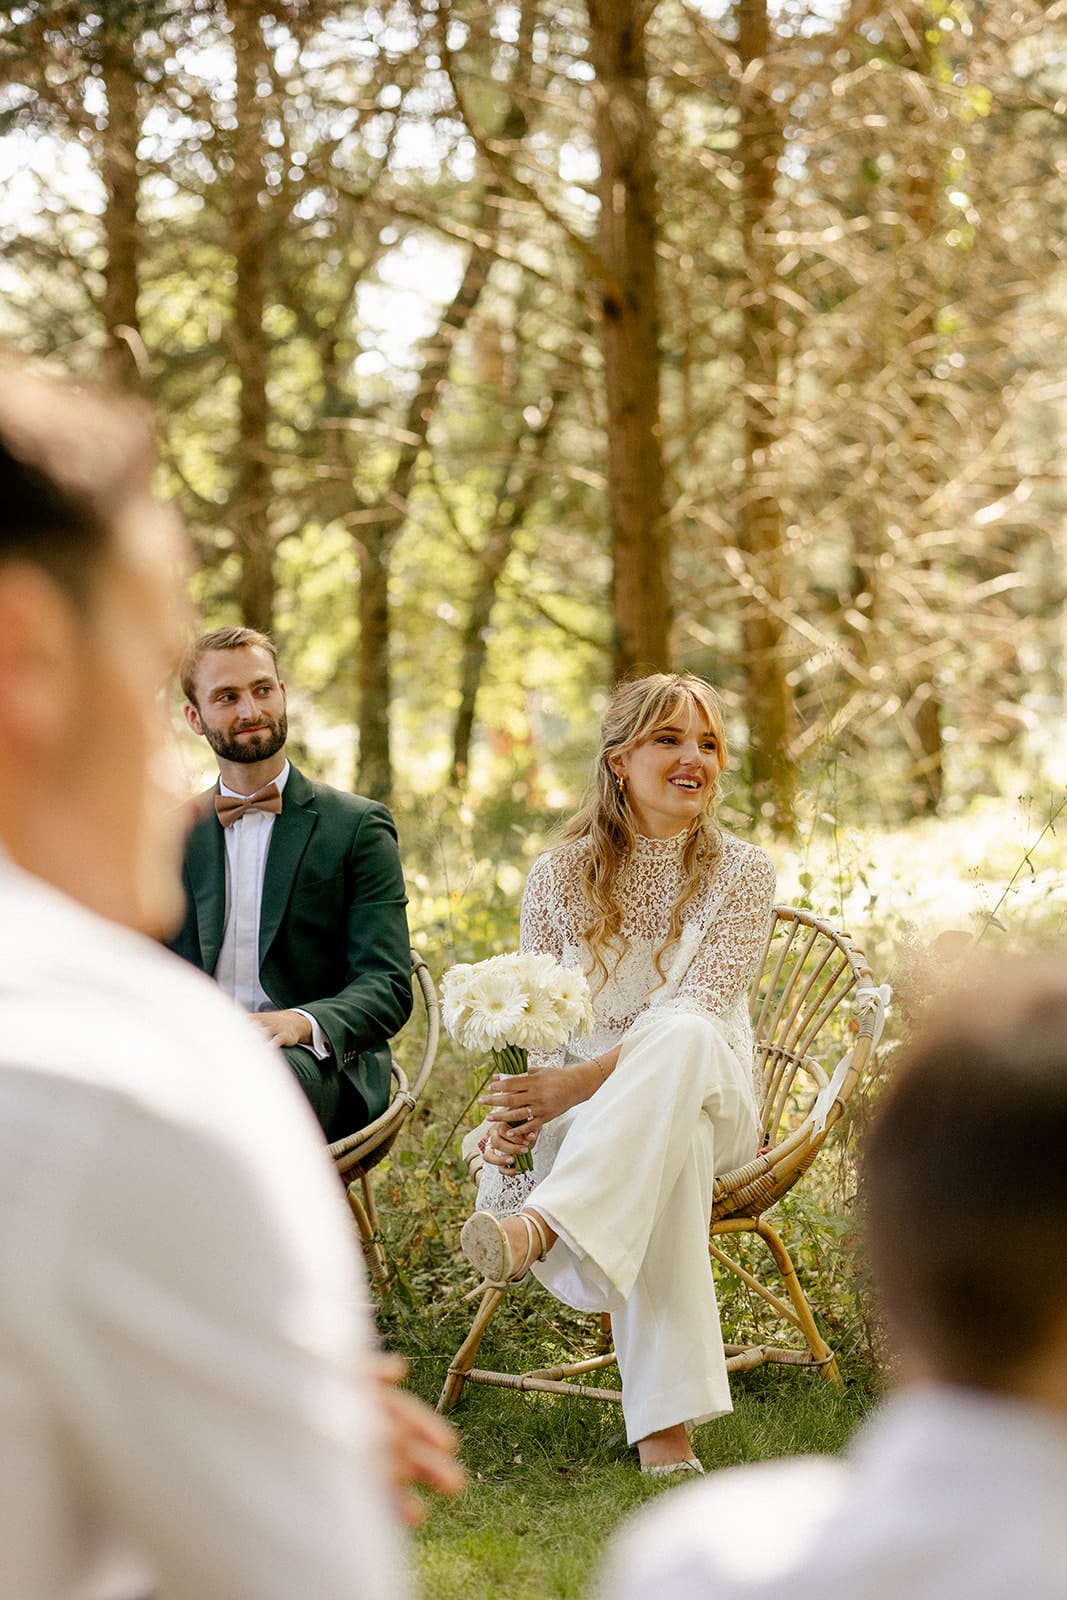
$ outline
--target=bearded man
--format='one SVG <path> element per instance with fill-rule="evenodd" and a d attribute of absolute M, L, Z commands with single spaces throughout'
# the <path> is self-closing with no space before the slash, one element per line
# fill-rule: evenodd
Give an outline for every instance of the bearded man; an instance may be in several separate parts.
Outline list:
<path fill-rule="evenodd" d="M 217 981 L 282 1050 L 329 1140 L 349 1134 L 381 1114 L 388 1102 L 391 1061 L 388 1042 L 410 1015 L 412 1000 L 406 898 L 394 824 L 384 805 L 308 780 L 287 758 L 286 688 L 278 673 L 276 648 L 268 636 L 246 627 L 227 627 L 203 635 L 187 651 L 180 671 L 186 721 L 212 747 L 219 769 L 219 782 L 194 803 L 198 815 L 187 839 L 183 871 L 187 900 L 185 921 L 171 948 Z"/>

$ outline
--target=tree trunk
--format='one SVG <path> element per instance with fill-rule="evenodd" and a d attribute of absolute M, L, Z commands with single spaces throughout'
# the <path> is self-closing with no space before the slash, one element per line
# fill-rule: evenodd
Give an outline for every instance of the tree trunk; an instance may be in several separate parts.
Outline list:
<path fill-rule="evenodd" d="M 258 5 L 235 2 L 230 5 L 236 70 L 236 128 L 233 145 L 231 240 L 236 276 L 233 331 L 235 364 L 240 384 L 236 482 L 230 504 L 230 519 L 240 558 L 238 602 L 244 624 L 267 632 L 271 628 L 275 603 L 274 540 L 270 523 L 272 488 L 268 438 L 269 410 L 268 392 L 269 342 L 264 327 L 266 291 L 267 212 L 260 203 L 263 190 L 263 103 L 255 91 L 266 52 Z"/>
<path fill-rule="evenodd" d="M 454 725 L 450 783 L 459 787 L 467 779 L 478 695 L 484 671 L 492 613 L 500 583 L 517 534 L 530 509 L 543 466 L 545 454 L 559 409 L 567 390 L 561 378 L 550 397 L 542 403 L 542 419 L 532 434 L 530 460 L 521 461 L 521 440 L 496 497 L 496 519 L 480 555 L 480 571 L 461 639 L 460 702 Z"/>
<path fill-rule="evenodd" d="M 388 490 L 372 517 L 361 518 L 356 532 L 360 563 L 359 613 L 361 632 L 357 693 L 360 740 L 357 789 L 372 798 L 388 801 L 393 783 L 390 735 L 389 574 L 392 551 L 405 520 L 417 466 L 447 375 L 455 340 L 467 324 L 485 286 L 492 263 L 497 210 L 495 205 L 484 203 L 474 231 L 484 242 L 473 247 L 459 288 L 427 343 L 419 383 L 403 425 L 398 453 Z"/>
<path fill-rule="evenodd" d="M 778 164 L 785 144 L 781 116 L 770 96 L 765 65 L 772 41 L 766 0 L 738 0 L 739 52 L 743 66 L 740 139 L 742 257 L 746 281 L 742 301 L 741 357 L 743 370 L 744 474 L 740 505 L 739 543 L 762 594 L 752 599 L 741 626 L 750 742 L 750 775 L 755 808 L 781 833 L 791 833 L 795 824 L 795 766 L 790 753 L 794 716 L 786 665 L 786 628 L 780 604 L 785 590 L 785 536 L 778 490 L 775 451 L 780 429 L 780 372 L 783 342 L 778 300 L 773 292 L 777 269 L 771 236 Z"/>
<path fill-rule="evenodd" d="M 380 525 L 371 525 L 362 535 L 359 550 L 360 579 L 358 612 L 360 632 L 358 654 L 360 717 L 359 766 L 357 784 L 360 793 L 387 803 L 391 798 L 392 772 L 390 728 L 391 683 L 389 598 L 388 594 L 390 534 Z"/>
<path fill-rule="evenodd" d="M 917 750 L 910 774 L 912 786 L 912 805 L 915 812 L 928 814 L 936 812 L 943 794 L 944 758 L 942 731 L 943 702 L 938 688 L 932 677 L 926 677 L 915 687 L 905 708 L 910 718 Z"/>
<path fill-rule="evenodd" d="M 900 287 L 899 326 L 907 327 L 915 357 L 906 363 L 911 370 L 913 397 L 912 423 L 904 442 L 908 454 L 912 505 L 907 532 L 916 541 L 923 533 L 921 504 L 938 484 L 942 471 L 936 399 L 931 392 L 932 370 L 936 359 L 938 310 L 942 299 L 938 286 L 914 270 L 914 258 L 923 255 L 933 238 L 939 194 L 939 171 L 943 158 L 943 138 L 932 129 L 928 110 L 909 104 L 904 118 L 914 126 L 916 138 L 908 161 L 902 197 L 904 259 L 913 265 Z M 943 705 L 940 689 L 932 672 L 923 672 L 914 678 L 905 697 L 905 714 L 910 720 L 913 763 L 910 774 L 913 810 L 919 813 L 936 813 L 944 793 Z M 912 7 L 903 64 L 912 71 L 930 77 L 933 64 L 926 31 L 937 26 L 922 0 Z M 932 562 L 922 555 L 915 564 L 920 571 L 930 571 Z M 916 288 L 925 299 L 916 304 Z"/>
<path fill-rule="evenodd" d="M 116 37 L 106 42 L 103 57 L 103 80 L 107 103 L 107 124 L 101 140 L 100 168 L 105 190 L 103 225 L 107 260 L 103 298 L 103 313 L 107 334 L 105 368 L 108 382 L 118 388 L 139 388 L 142 376 L 138 363 L 142 347 L 138 317 L 139 268 L 143 249 L 138 212 L 139 186 L 136 151 L 140 131 L 138 90 L 131 43 Z"/>
<path fill-rule="evenodd" d="M 473 246 L 460 286 L 432 336 L 426 342 L 419 384 L 408 410 L 389 487 L 372 518 L 361 518 L 356 532 L 360 563 L 359 615 L 362 634 L 359 661 L 360 678 L 356 688 L 360 740 L 356 787 L 367 796 L 388 802 L 392 787 L 392 761 L 390 731 L 389 574 L 392 552 L 407 515 L 409 494 L 448 373 L 455 341 L 468 324 L 485 287 L 493 263 L 503 190 L 498 182 L 487 184 L 471 235 L 481 241 Z M 506 142 L 522 139 L 528 123 L 518 99 L 511 95 L 496 135 Z M 525 0 L 521 11 L 517 71 L 528 57 L 537 13 L 537 0 Z"/>
<path fill-rule="evenodd" d="M 659 307 L 656 257 L 658 214 L 654 164 L 654 121 L 649 103 L 643 29 L 652 8 L 645 0 L 588 0 L 591 61 L 596 74 L 596 133 L 599 155 L 599 251 L 613 287 L 601 293 L 601 337 L 606 389 L 608 446 L 608 498 L 613 554 L 612 604 L 615 635 L 615 670 L 620 673 L 637 667 L 662 670 L 669 666 L 670 642 L 669 550 L 664 505 L 664 472 L 660 401 Z"/>

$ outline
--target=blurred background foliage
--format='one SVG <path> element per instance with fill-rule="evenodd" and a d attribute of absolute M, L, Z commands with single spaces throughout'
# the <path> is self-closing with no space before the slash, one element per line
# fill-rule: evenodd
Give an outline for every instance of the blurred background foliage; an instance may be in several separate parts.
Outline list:
<path fill-rule="evenodd" d="M 571 804 L 605 690 L 619 667 L 679 665 L 709 675 L 726 693 L 737 760 L 734 803 L 744 825 L 795 836 L 828 769 L 840 809 L 890 823 L 954 810 L 1001 785 L 1005 770 L 1062 763 L 1065 45 L 1063 13 L 1032 0 L 387 0 L 28 0 L 0 8 L 0 338 L 147 393 L 161 418 L 168 477 L 197 541 L 197 593 L 207 622 L 241 619 L 276 631 L 300 705 L 310 765 L 402 805 L 450 790 L 464 805 L 541 810 Z"/>

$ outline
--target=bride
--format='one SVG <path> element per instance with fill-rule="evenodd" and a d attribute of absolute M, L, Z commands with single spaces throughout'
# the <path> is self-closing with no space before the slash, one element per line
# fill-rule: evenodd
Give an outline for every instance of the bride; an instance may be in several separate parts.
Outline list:
<path fill-rule="evenodd" d="M 492 1283 L 516 1282 L 531 1270 L 559 1299 L 580 1310 L 611 1312 L 627 1432 L 645 1472 L 700 1472 L 686 1428 L 729 1411 L 731 1403 L 707 1245 L 714 1177 L 754 1158 L 760 1140 L 747 988 L 762 952 L 773 899 L 774 871 L 765 853 L 720 829 L 713 818 L 719 778 L 727 757 L 721 702 L 709 684 L 689 674 L 656 674 L 622 684 L 605 714 L 590 799 L 564 829 L 564 842 L 533 864 L 522 902 L 521 946 L 587 972 L 593 996 L 594 1031 L 550 1055 L 531 1057 L 527 1074 L 495 1077 L 482 1102 L 490 1108 L 477 1212 L 464 1224 L 460 1244 L 471 1263 Z M 515 1171 L 515 1156 L 532 1149 L 533 1176 Z"/>

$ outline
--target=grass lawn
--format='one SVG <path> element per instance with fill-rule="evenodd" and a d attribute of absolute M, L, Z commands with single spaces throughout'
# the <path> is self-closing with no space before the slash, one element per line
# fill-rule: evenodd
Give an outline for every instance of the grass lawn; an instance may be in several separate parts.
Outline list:
<path fill-rule="evenodd" d="M 422 1600 L 493 1600 L 504 1590 L 535 1600 L 576 1600 L 589 1595 L 607 1542 L 618 1523 L 652 1496 L 671 1491 L 672 1485 L 641 1478 L 636 1455 L 625 1443 L 621 1409 L 612 1404 L 468 1385 L 453 1415 L 469 1483 L 464 1496 L 450 1502 L 427 1497 L 427 1518 L 413 1540 L 417 1579 Z M 835 1387 L 811 1371 L 771 1366 L 733 1379 L 734 1412 L 699 1429 L 694 1436 L 694 1449 L 709 1470 L 799 1452 L 837 1452 L 875 1401 L 881 1379 L 858 1349 L 852 1363 L 843 1362 L 844 1384 Z M 596 1322 L 567 1311 L 532 1281 L 508 1295 L 484 1342 L 478 1365 L 547 1364 L 591 1345 Z M 379 1311 L 386 1343 L 408 1355 L 410 1388 L 435 1404 L 449 1360 L 468 1327 L 474 1308 L 456 1298 L 465 1281 L 448 1297 L 433 1296 L 428 1307 L 404 1303 L 394 1291 Z M 617 1373 L 613 1368 L 589 1380 L 605 1388 L 617 1385 Z"/>
<path fill-rule="evenodd" d="M 621 1413 L 613 1406 L 585 1400 L 570 1401 L 469 1386 L 454 1416 L 470 1484 L 458 1501 L 433 1503 L 414 1544 L 420 1593 L 427 1600 L 490 1600 L 504 1590 L 535 1600 L 578 1600 L 589 1595 L 607 1542 L 618 1523 L 652 1496 L 671 1492 L 672 1485 L 644 1480 L 623 1438 Z M 693 1445 L 709 1470 L 786 1454 L 838 1451 L 875 1400 L 871 1384 L 853 1378 L 837 1389 L 810 1372 L 783 1368 L 762 1370 L 735 1379 L 733 1414 L 697 1429 Z"/>

